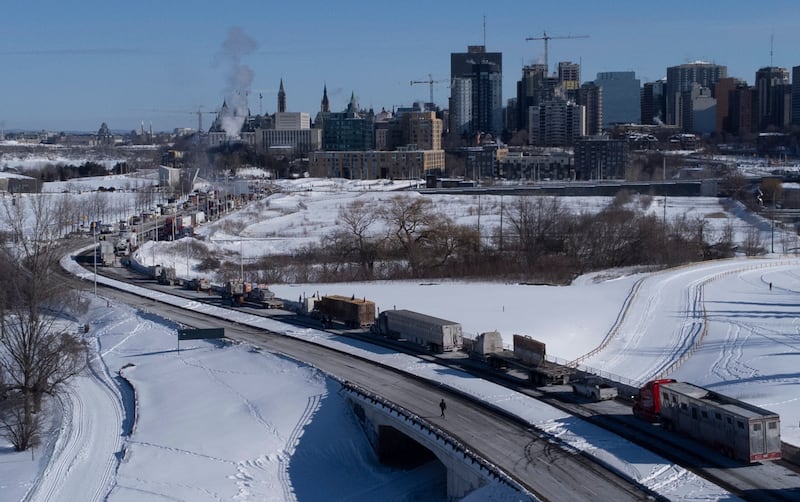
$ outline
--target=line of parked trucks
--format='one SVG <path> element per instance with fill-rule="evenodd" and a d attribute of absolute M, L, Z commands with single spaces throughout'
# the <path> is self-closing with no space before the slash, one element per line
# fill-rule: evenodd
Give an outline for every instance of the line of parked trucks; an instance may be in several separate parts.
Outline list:
<path fill-rule="evenodd" d="M 524 374 L 535 385 L 565 384 L 571 386 L 573 393 L 593 401 L 611 400 L 623 397 L 613 382 L 580 372 L 573 367 L 557 364 L 547 359 L 545 344 L 527 336 L 514 334 L 512 350 L 505 348 L 501 334 L 496 331 L 482 333 L 474 338 L 464 337 L 459 323 L 404 309 L 392 309 L 377 313 L 375 303 L 365 298 L 337 295 L 319 296 L 301 299 L 303 312 L 321 321 L 326 328 L 336 323 L 351 329 L 368 329 L 371 333 L 394 340 L 412 344 L 420 349 L 438 353 L 462 351 L 470 358 L 481 361 L 496 370 Z M 647 382 L 632 398 L 634 416 L 689 437 L 729 457 L 749 463 L 781 458 L 780 417 L 775 413 L 688 383 L 664 379 Z M 283 308 L 283 303 L 264 285 L 247 285 L 234 281 L 224 285 L 221 296 L 233 305 L 256 304 L 271 308 Z M 212 286 L 206 282 L 195 280 L 186 285 L 192 289 L 212 291 Z M 160 277 L 171 278 L 175 272 L 162 268 Z"/>
<path fill-rule="evenodd" d="M 474 339 L 464 337 L 459 323 L 408 310 L 384 310 L 377 315 L 374 303 L 364 298 L 337 296 L 324 296 L 311 303 L 316 316 L 329 322 L 337 321 L 348 327 L 370 327 L 372 332 L 396 340 L 403 340 L 436 353 L 459 351 L 466 352 L 470 358 L 482 360 L 497 370 L 521 370 L 528 374 L 528 378 L 537 385 L 558 384 L 570 384 L 574 393 L 595 402 L 620 398 L 619 389 L 610 381 L 591 375 L 579 375 L 575 368 L 547 361 L 545 344 L 524 335 L 513 335 L 513 350 L 504 349 L 502 336 L 497 331 L 482 333 Z M 655 380 L 647 383 L 638 390 L 632 409 L 634 416 L 689 437 L 729 457 L 750 463 L 781 458 L 780 417 L 775 413 L 689 383 L 672 380 Z"/>

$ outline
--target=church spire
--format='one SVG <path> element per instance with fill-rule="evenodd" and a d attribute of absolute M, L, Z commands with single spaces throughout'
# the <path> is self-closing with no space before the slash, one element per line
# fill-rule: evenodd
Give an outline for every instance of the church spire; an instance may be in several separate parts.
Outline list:
<path fill-rule="evenodd" d="M 358 107 L 354 93 L 353 91 L 351 94 L 350 102 L 349 103 L 346 111 L 349 113 L 357 113 L 358 111 Z"/>
<path fill-rule="evenodd" d="M 278 104 L 277 109 L 279 113 L 286 113 L 286 95 L 284 89 L 283 81 L 281 77 L 280 84 L 278 95 Z"/>
<path fill-rule="evenodd" d="M 327 86 L 325 83 L 323 93 L 323 97 L 321 103 L 321 112 L 325 113 L 329 112 L 329 102 L 327 92 Z"/>

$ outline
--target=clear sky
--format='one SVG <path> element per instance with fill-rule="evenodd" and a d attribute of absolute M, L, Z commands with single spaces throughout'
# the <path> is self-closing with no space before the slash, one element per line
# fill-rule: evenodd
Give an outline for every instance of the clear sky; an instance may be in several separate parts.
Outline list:
<path fill-rule="evenodd" d="M 197 110 L 216 111 L 231 90 L 235 74 L 249 89 L 248 96 L 251 113 L 276 111 L 279 80 L 284 78 L 288 111 L 306 111 L 314 115 L 319 109 L 323 85 L 327 84 L 332 111 L 343 110 L 353 91 L 361 106 L 381 110 L 429 99 L 429 84 L 410 85 L 410 80 L 448 80 L 450 54 L 484 42 L 484 15 L 487 51 L 503 52 L 503 100 L 514 96 L 522 65 L 543 60 L 543 41 L 526 41 L 525 37 L 587 35 L 586 39 L 551 39 L 548 59 L 552 69 L 558 61 L 581 62 L 581 81 L 593 80 L 600 71 L 634 71 L 642 83 L 666 76 L 666 67 L 700 59 L 727 65 L 729 74 L 752 83 L 756 69 L 770 64 L 770 41 L 773 37 L 773 66 L 800 66 L 800 0 L 744 0 L 645 2 L 634 0 L 575 0 L 568 2 L 532 0 L 473 1 L 291 0 L 188 1 L 180 0 L 82 0 L 78 2 L 39 0 L 4 2 L 0 10 L 0 125 L 5 129 L 96 131 L 104 121 L 113 129 L 130 130 L 144 123 L 158 131 L 197 126 Z M 434 100 L 445 108 L 449 92 L 445 82 L 434 85 Z M 213 117 L 205 114 L 204 129 Z"/>

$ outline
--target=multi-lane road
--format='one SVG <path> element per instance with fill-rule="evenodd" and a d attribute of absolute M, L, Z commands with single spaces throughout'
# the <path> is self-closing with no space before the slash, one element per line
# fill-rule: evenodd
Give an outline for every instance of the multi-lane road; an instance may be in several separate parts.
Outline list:
<path fill-rule="evenodd" d="M 589 457 L 562 448 L 520 421 L 465 397 L 449 393 L 441 387 L 407 374 L 391 370 L 370 361 L 291 338 L 266 332 L 136 296 L 120 290 L 110 289 L 102 293 L 127 304 L 137 305 L 184 325 L 196 327 L 226 326 L 226 335 L 305 362 L 341 379 L 353 382 L 429 420 L 449 433 L 494 464 L 543 500 L 599 500 L 636 500 L 658 498 L 635 483 L 606 468 Z M 754 474 L 742 476 L 742 470 L 736 465 L 709 467 L 704 459 L 691 459 L 684 456 L 682 461 L 690 464 L 695 471 L 743 497 L 764 500 L 794 500 L 799 492 L 796 474 L 775 469 L 768 463 L 762 471 L 750 468 L 743 470 Z M 644 443 L 661 442 L 666 437 L 654 435 L 645 428 L 631 434 Z M 601 410 L 583 414 L 607 427 L 632 428 L 624 423 L 606 423 Z M 156 288 L 152 281 L 142 282 L 141 278 L 114 268 L 117 278 Z M 448 417 L 446 421 L 439 418 L 437 404 L 444 394 L 448 394 Z M 627 409 L 623 404 L 606 414 L 614 416 Z M 661 448 L 662 453 L 670 454 L 668 448 Z M 680 457 L 680 451 L 672 451 L 672 455 Z M 580 415 L 580 405 L 575 411 Z"/>

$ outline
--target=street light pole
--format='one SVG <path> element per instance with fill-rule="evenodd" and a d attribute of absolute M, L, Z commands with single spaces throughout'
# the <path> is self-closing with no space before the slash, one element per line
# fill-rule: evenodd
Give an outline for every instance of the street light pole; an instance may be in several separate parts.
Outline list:
<path fill-rule="evenodd" d="M 97 296 L 97 256 L 98 252 L 97 243 L 97 234 L 95 226 L 95 222 L 92 222 L 92 229 L 94 245 L 94 295 Z"/>

